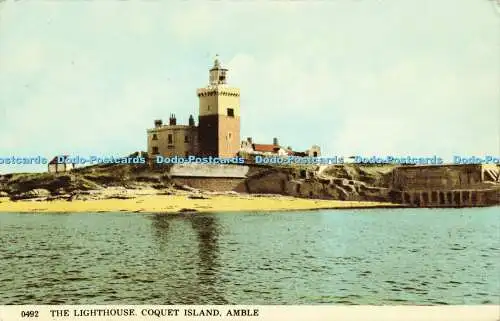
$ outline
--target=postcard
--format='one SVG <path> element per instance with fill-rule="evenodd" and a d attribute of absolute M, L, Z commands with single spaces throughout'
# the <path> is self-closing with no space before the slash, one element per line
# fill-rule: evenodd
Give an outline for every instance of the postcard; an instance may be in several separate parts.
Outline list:
<path fill-rule="evenodd" d="M 500 320 L 500 45 L 500 2 L 455 0 L 360 0 L 52 1 L 4 1 L 0 1 L 0 321 L 45 320 L 474 320 Z"/>

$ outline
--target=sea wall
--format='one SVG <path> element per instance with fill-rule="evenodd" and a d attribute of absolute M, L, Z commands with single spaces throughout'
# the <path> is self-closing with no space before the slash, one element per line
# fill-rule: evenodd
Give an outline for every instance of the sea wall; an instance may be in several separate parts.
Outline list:
<path fill-rule="evenodd" d="M 500 204 L 500 184 L 497 183 L 498 179 L 498 171 L 496 166 L 492 166 L 476 164 L 470 165 L 417 166 L 403 166 L 395 168 L 393 172 L 392 188 L 393 201 L 415 207 L 467 207 L 496 205 Z"/>
<path fill-rule="evenodd" d="M 492 189 L 480 189 L 458 190 L 410 190 L 402 191 L 396 194 L 395 201 L 404 204 L 415 207 L 468 207 L 481 206 L 500 205 L 500 189 L 496 188 Z"/>
<path fill-rule="evenodd" d="M 241 165 L 174 165 L 169 173 L 174 183 L 204 190 L 217 191 L 234 191 L 248 193 L 277 194 L 309 198 L 361 201 L 388 201 L 415 207 L 457 207 L 486 206 L 500 204 L 499 196 L 500 185 L 485 178 L 496 176 L 495 172 L 485 175 L 485 167 L 480 165 L 409 166 L 400 166 L 381 172 L 376 166 L 372 169 L 353 166 L 331 166 L 322 171 L 317 167 L 295 168 L 271 166 Z"/>
<path fill-rule="evenodd" d="M 247 192 L 245 181 L 250 167 L 243 165 L 238 165 L 226 164 L 222 165 L 212 164 L 199 164 L 189 163 L 187 164 L 178 164 L 174 165 L 170 168 L 169 175 L 174 183 L 180 185 L 186 185 L 195 188 L 210 191 L 226 191 Z"/>
<path fill-rule="evenodd" d="M 467 188 L 472 186 L 479 185 L 484 181 L 482 176 L 483 170 L 482 165 L 473 164 L 471 165 L 454 165 L 432 166 L 406 166 L 396 167 L 393 172 L 392 189 L 405 190 L 410 189 L 414 190 L 421 189 L 456 189 Z"/>
<path fill-rule="evenodd" d="M 170 175 L 173 177 L 215 177 L 238 178 L 245 178 L 249 170 L 249 166 L 241 165 L 226 164 L 222 165 L 214 164 L 202 164 L 188 163 L 186 164 L 177 164 L 173 165 L 170 169 Z"/>
<path fill-rule="evenodd" d="M 198 189 L 214 191 L 231 191 L 260 194 L 278 194 L 299 197 L 322 199 L 373 201 L 390 201 L 389 188 L 371 186 L 364 182 L 347 178 L 323 177 L 318 176 L 318 167 L 311 167 L 291 168 L 272 166 L 250 165 L 214 165 L 210 166 L 204 165 L 194 166 L 190 165 L 174 165 L 169 174 L 174 183 L 180 185 L 186 185 Z"/>

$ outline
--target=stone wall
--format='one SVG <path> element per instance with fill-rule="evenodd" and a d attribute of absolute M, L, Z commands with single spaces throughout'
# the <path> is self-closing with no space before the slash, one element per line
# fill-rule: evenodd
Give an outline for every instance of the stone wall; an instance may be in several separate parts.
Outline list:
<path fill-rule="evenodd" d="M 482 184 L 482 165 L 455 165 L 433 166 L 403 166 L 395 168 L 393 174 L 392 188 L 397 190 L 442 189 L 457 189 L 468 188 L 472 186 L 477 186 Z"/>
<path fill-rule="evenodd" d="M 483 206 L 499 204 L 500 187 L 495 184 L 488 184 L 482 183 L 482 174 L 480 166 L 470 165 L 462 166 L 408 167 L 396 168 L 393 178 L 394 185 L 390 187 L 375 186 L 362 181 L 345 178 L 323 176 L 314 169 L 303 169 L 281 168 L 268 166 L 238 165 L 175 165 L 176 170 L 171 172 L 172 179 L 175 183 L 205 190 L 218 191 L 234 191 L 247 193 L 272 194 L 277 194 L 309 198 L 362 201 L 388 201 L 416 207 L 452 207 Z"/>
<path fill-rule="evenodd" d="M 458 190 L 420 190 L 402 191 L 397 197 L 396 201 L 400 203 L 416 207 L 462 207 L 481 206 L 496 205 L 500 204 L 500 189 L 480 189 Z"/>
<path fill-rule="evenodd" d="M 403 166 L 396 168 L 393 173 L 392 188 L 393 201 L 415 207 L 466 207 L 496 205 L 500 204 L 500 186 L 495 181 L 496 172 L 491 168 L 486 165 L 474 164 L 468 165 L 419 166 Z M 493 177 L 486 177 L 485 171 L 494 171 L 488 174 Z"/>
<path fill-rule="evenodd" d="M 202 164 L 188 163 L 186 164 L 177 164 L 173 165 L 170 169 L 170 175 L 173 177 L 205 177 L 240 178 L 245 178 L 249 170 L 249 166 L 226 164 L 222 165 L 212 164 Z"/>

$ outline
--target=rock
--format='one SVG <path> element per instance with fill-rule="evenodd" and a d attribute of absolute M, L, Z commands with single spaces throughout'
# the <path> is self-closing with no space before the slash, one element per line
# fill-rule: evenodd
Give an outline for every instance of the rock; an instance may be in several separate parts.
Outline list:
<path fill-rule="evenodd" d="M 191 199 L 208 199 L 210 198 L 203 195 L 189 195 L 188 198 Z"/>
<path fill-rule="evenodd" d="M 131 199 L 135 197 L 133 195 L 121 194 L 112 194 L 114 195 L 110 195 L 106 197 L 104 198 L 106 199 Z"/>
<path fill-rule="evenodd" d="M 157 184 L 161 183 L 161 178 L 156 176 L 140 176 L 136 177 L 136 179 L 137 182 L 153 183 L 157 183 Z"/>
<path fill-rule="evenodd" d="M 174 187 L 180 190 L 193 192 L 197 192 L 200 190 L 195 188 L 194 188 L 187 185 L 183 185 L 175 184 Z"/>
<path fill-rule="evenodd" d="M 63 200 L 68 200 L 70 196 L 69 194 L 60 194 L 62 195 L 50 196 L 45 199 L 46 201 Z"/>
<path fill-rule="evenodd" d="M 318 180 L 320 183 L 329 184 L 331 183 L 331 179 L 327 178 L 318 178 Z"/>
<path fill-rule="evenodd" d="M 333 182 L 337 185 L 343 186 L 348 185 L 348 180 L 343 178 L 335 178 L 334 177 Z"/>
<path fill-rule="evenodd" d="M 180 213 L 191 213 L 198 212 L 198 210 L 189 208 L 183 208 L 178 211 Z"/>
<path fill-rule="evenodd" d="M 355 193 L 357 192 L 355 186 L 353 185 L 347 185 L 342 187 L 348 192 L 351 193 Z"/>
<path fill-rule="evenodd" d="M 8 193 L 4 191 L 0 191 L 0 197 L 7 197 L 10 195 Z"/>
<path fill-rule="evenodd" d="M 50 191 L 46 190 L 48 189 L 44 189 L 38 188 L 40 189 L 34 189 L 28 192 L 27 191 L 28 195 L 31 195 L 35 197 L 47 197 L 51 195 Z"/>
<path fill-rule="evenodd" d="M 66 199 L 69 201 L 74 201 L 78 200 L 87 201 L 93 199 L 88 195 L 81 194 L 77 194 L 73 193 L 69 198 Z"/>
<path fill-rule="evenodd" d="M 60 188 L 56 189 L 53 193 L 53 195 L 61 195 L 66 194 L 66 192 L 64 188 Z"/>
<path fill-rule="evenodd" d="M 350 197 L 349 196 L 348 192 L 343 189 L 342 187 L 338 186 L 336 186 L 336 189 L 339 193 L 339 195 L 338 195 L 341 200 L 346 200 Z"/>
<path fill-rule="evenodd" d="M 13 200 L 32 199 L 37 198 L 37 199 L 49 197 L 51 195 L 50 191 L 49 191 L 45 189 L 34 189 L 29 191 L 15 195 L 11 197 Z"/>
<path fill-rule="evenodd" d="M 157 194 L 158 195 L 175 195 L 175 192 L 168 190 L 164 191 L 162 191 Z"/>

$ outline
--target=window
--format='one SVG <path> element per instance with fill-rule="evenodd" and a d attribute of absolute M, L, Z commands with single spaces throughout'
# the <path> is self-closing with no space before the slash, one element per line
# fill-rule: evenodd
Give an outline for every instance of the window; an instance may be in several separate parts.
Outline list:
<path fill-rule="evenodd" d="M 169 144 L 173 144 L 173 135 L 172 134 L 168 134 L 168 142 Z"/>
<path fill-rule="evenodd" d="M 158 134 L 153 134 L 152 139 L 153 140 L 158 140 L 157 135 Z"/>
<path fill-rule="evenodd" d="M 228 141 L 231 141 L 232 139 L 232 133 L 230 132 L 228 132 L 227 137 Z"/>
<path fill-rule="evenodd" d="M 155 146 L 153 147 L 152 148 L 152 154 L 158 154 L 159 153 L 158 149 L 159 148 Z"/>
<path fill-rule="evenodd" d="M 234 109 L 232 108 L 227 108 L 227 116 L 232 117 L 234 117 Z"/>
<path fill-rule="evenodd" d="M 209 112 L 211 108 L 210 109 L 210 105 L 209 106 L 208 104 L 207 109 Z"/>
<path fill-rule="evenodd" d="M 184 138 L 184 142 L 187 143 L 189 143 L 189 136 L 186 135 Z"/>

